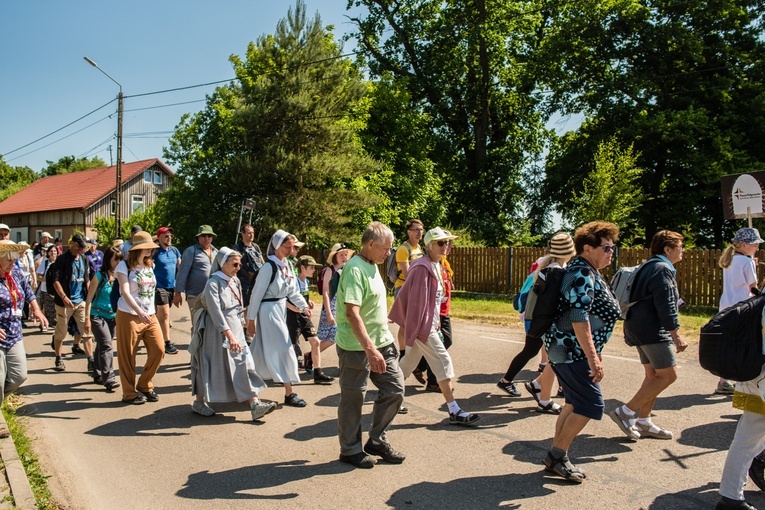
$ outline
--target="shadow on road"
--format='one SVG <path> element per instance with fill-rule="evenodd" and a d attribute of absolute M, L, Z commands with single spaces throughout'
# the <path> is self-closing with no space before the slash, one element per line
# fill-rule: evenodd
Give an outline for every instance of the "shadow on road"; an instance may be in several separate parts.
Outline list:
<path fill-rule="evenodd" d="M 351 471 L 355 469 L 351 466 L 335 461 L 322 464 L 309 464 L 307 460 L 292 461 L 250 466 L 214 473 L 206 471 L 191 474 L 183 487 L 175 495 L 185 498 L 203 500 L 228 499 L 249 499 L 282 500 L 292 499 L 298 497 L 298 492 L 287 492 L 276 494 L 250 494 L 242 491 L 248 491 L 278 487 L 286 484 L 312 478 L 317 476 L 338 474 Z"/>
<path fill-rule="evenodd" d="M 679 510 L 695 510 L 701 508 L 713 508 L 720 497 L 718 492 L 719 486 L 719 482 L 708 482 L 705 485 L 674 493 L 665 494 L 658 497 L 654 500 L 648 508 L 650 510 L 662 510 L 666 509 Z M 748 501 L 756 505 L 760 508 L 765 504 L 765 494 L 759 491 L 745 491 L 745 496 Z"/>
<path fill-rule="evenodd" d="M 618 460 L 618 455 L 632 451 L 626 438 L 621 443 L 621 438 L 614 440 L 608 440 L 601 437 L 584 434 L 576 437 L 569 451 L 575 464 L 585 464 L 593 462 L 613 462 Z M 501 449 L 503 454 L 512 456 L 517 461 L 541 466 L 544 457 L 552 444 L 552 439 L 538 441 L 513 441 Z"/>

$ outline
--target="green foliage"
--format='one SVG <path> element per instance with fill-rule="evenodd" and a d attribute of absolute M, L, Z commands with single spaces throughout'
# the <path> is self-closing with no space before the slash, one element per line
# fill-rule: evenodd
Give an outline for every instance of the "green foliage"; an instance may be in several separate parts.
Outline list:
<path fill-rule="evenodd" d="M 73 156 L 66 156 L 59 159 L 57 162 L 47 161 L 48 166 L 41 170 L 41 175 L 44 177 L 70 173 L 97 168 L 107 167 L 106 163 L 99 157 L 95 156 L 90 159 L 86 158 L 82 158 L 78 159 Z"/>
<path fill-rule="evenodd" d="M 621 149 L 616 139 L 613 138 L 599 144 L 593 159 L 593 169 L 584 179 L 582 190 L 574 195 L 572 202 L 573 207 L 565 212 L 567 217 L 576 225 L 598 220 L 613 222 L 623 230 L 635 225 L 635 213 L 642 205 L 644 197 L 638 182 L 643 171 L 636 164 L 639 155 L 634 152 L 632 144 L 625 149 Z M 629 239 L 622 236 L 623 243 L 629 244 Z"/>
<path fill-rule="evenodd" d="M 727 0 L 671 3 L 663 0 L 610 0 L 551 5 L 543 14 L 548 17 L 537 59 L 543 84 L 552 91 L 547 96 L 547 108 L 566 114 L 583 113 L 586 120 L 579 129 L 557 141 L 551 150 L 544 195 L 563 209 L 573 208 L 573 196 L 582 190 L 581 182 L 590 169 L 588 163 L 598 144 L 614 136 L 633 144 L 638 157 L 637 165 L 644 170 L 640 183 L 647 200 L 636 214 L 647 239 L 660 229 L 681 230 L 683 225 L 689 225 L 700 246 L 720 246 L 732 236 L 733 225 L 723 223 L 719 181 L 722 175 L 762 169 L 765 158 L 765 112 L 764 80 L 765 44 L 762 33 L 765 4 L 752 0 Z"/>
<path fill-rule="evenodd" d="M 4 200 L 10 196 L 23 189 L 40 177 L 38 174 L 28 167 L 24 167 L 12 166 L 6 163 L 0 155 L 0 201 Z"/>
<path fill-rule="evenodd" d="M 130 216 L 121 221 L 121 230 L 119 238 L 125 240 L 129 240 L 132 225 L 140 225 L 144 230 L 153 234 L 161 226 L 167 226 L 163 221 L 163 217 L 161 209 L 155 203 L 144 210 L 135 212 Z M 111 245 L 116 238 L 115 233 L 116 222 L 114 216 L 101 216 L 95 218 L 93 228 L 97 233 L 96 239 L 99 245 Z M 175 239 L 176 243 L 183 240 Z M 190 235 L 187 239 L 194 239 Z"/>
<path fill-rule="evenodd" d="M 307 20 L 305 4 L 300 0 L 277 25 L 275 34 L 262 36 L 248 46 L 245 57 L 232 56 L 231 60 L 239 83 L 219 88 L 207 98 L 206 108 L 197 114 L 184 116 L 165 151 L 165 157 L 179 167 L 172 186 L 160 199 L 160 210 L 183 236 L 193 236 L 199 224 L 211 224 L 222 240 L 233 241 L 241 204 L 245 198 L 253 198 L 256 205 L 253 223 L 260 242 L 266 241 L 275 229 L 282 228 L 310 241 L 313 246 L 329 246 L 337 240 L 358 237 L 364 217 L 377 202 L 366 176 L 379 167 L 364 151 L 359 133 L 366 121 L 365 86 L 360 72 L 350 60 L 341 57 L 341 48 L 333 39 L 331 31 L 323 27 L 319 15 Z"/>
<path fill-rule="evenodd" d="M 441 175 L 441 204 L 446 204 L 446 219 L 452 224 L 465 226 L 490 245 L 505 244 L 513 235 L 513 226 L 521 214 L 526 196 L 522 183 L 525 167 L 538 158 L 544 148 L 546 114 L 537 108 L 542 97 L 535 93 L 538 72 L 528 63 L 537 45 L 536 36 L 539 25 L 538 6 L 533 2 L 514 3 L 497 0 L 404 0 L 393 3 L 374 0 L 348 0 L 348 7 L 362 7 L 362 14 L 352 19 L 356 30 L 349 36 L 356 39 L 373 76 L 385 80 L 388 75 L 395 81 L 395 88 L 408 90 L 413 112 L 424 112 L 430 134 L 421 140 L 433 148 L 426 152 Z"/>

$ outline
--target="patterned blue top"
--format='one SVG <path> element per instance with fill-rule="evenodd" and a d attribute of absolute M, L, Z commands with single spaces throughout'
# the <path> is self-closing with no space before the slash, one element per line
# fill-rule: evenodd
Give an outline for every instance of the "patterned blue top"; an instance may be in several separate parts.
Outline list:
<path fill-rule="evenodd" d="M 10 290 L 4 278 L 0 282 L 0 327 L 5 331 L 6 335 L 5 339 L 0 342 L 0 347 L 8 349 L 17 343 L 22 340 L 22 324 L 21 315 L 24 302 L 30 302 L 35 299 L 35 295 L 28 282 L 19 268 L 14 265 L 11 274 L 16 284 L 16 287 L 22 295 L 18 301 L 15 310 L 13 306 L 11 297 Z"/>
<path fill-rule="evenodd" d="M 567 267 L 561 283 L 558 306 L 558 316 L 545 337 L 545 347 L 552 364 L 567 363 L 586 360 L 586 357 L 574 334 L 573 322 L 589 322 L 596 351 L 599 355 L 607 342 L 620 315 L 620 307 L 610 288 L 601 275 L 590 266 L 584 259 L 577 257 Z"/>

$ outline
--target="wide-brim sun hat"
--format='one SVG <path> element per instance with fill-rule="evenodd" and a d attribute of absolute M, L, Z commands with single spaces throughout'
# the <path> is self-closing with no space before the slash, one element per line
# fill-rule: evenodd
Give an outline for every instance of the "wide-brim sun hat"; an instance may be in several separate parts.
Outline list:
<path fill-rule="evenodd" d="M 437 227 L 430 230 L 425 234 L 424 239 L 424 243 L 427 245 L 433 242 L 440 241 L 454 240 L 459 238 L 459 237 L 446 232 L 441 227 Z"/>
<path fill-rule="evenodd" d="M 14 242 L 10 240 L 0 240 L 0 253 L 14 252 L 19 253 L 24 251 L 30 247 L 27 245 L 23 246 Z"/>
<path fill-rule="evenodd" d="M 733 241 L 748 244 L 759 244 L 765 242 L 761 237 L 759 231 L 755 228 L 750 227 L 746 227 L 738 230 L 735 235 Z"/>
<path fill-rule="evenodd" d="M 573 257 L 576 253 L 574 242 L 570 235 L 565 232 L 558 232 L 550 239 L 548 254 L 557 257 Z"/>
<path fill-rule="evenodd" d="M 349 248 L 343 243 L 337 243 L 332 246 L 329 253 L 327 257 L 327 264 L 334 266 L 334 258 L 336 254 L 342 251 L 348 251 L 348 259 L 355 253 L 355 250 Z"/>
<path fill-rule="evenodd" d="M 147 249 L 155 249 L 160 247 L 152 241 L 152 235 L 148 232 L 142 231 L 134 234 L 131 239 L 131 246 L 129 251 L 133 251 Z"/>
<path fill-rule="evenodd" d="M 198 234 L 197 232 L 196 237 L 198 237 L 202 235 L 212 235 L 213 237 L 217 237 L 217 234 L 215 233 L 210 225 L 201 225 L 198 229 Z"/>

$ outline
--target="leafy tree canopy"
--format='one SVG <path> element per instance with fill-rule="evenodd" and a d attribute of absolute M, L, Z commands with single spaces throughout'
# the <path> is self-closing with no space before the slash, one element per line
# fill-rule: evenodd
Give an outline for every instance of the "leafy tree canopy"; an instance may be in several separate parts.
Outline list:
<path fill-rule="evenodd" d="M 28 167 L 11 166 L 3 160 L 2 156 L 0 156 L 0 201 L 4 200 L 10 196 L 23 189 L 40 177 L 35 171 Z"/>
<path fill-rule="evenodd" d="M 59 159 L 57 162 L 47 161 L 48 166 L 42 169 L 41 174 L 44 177 L 70 173 L 97 168 L 107 167 L 106 163 L 99 157 L 95 156 L 91 158 L 82 158 L 78 159 L 73 156 L 66 156 Z"/>

